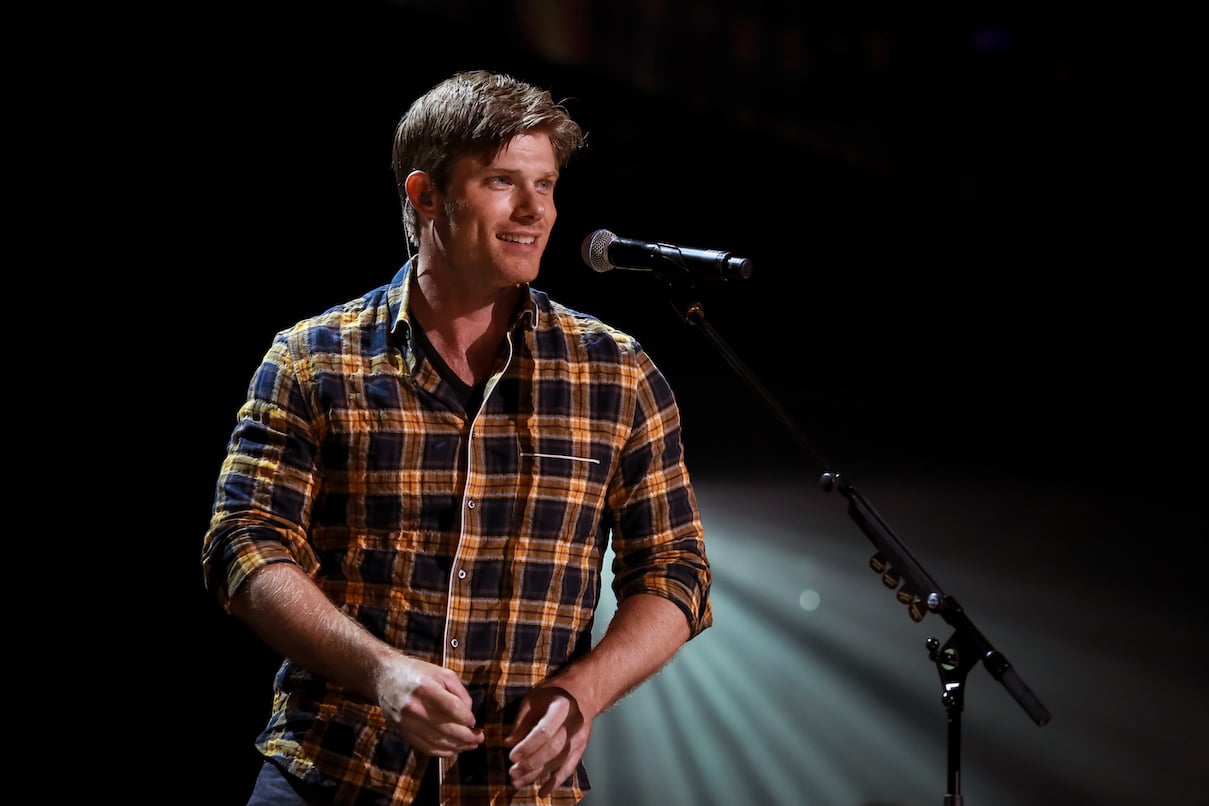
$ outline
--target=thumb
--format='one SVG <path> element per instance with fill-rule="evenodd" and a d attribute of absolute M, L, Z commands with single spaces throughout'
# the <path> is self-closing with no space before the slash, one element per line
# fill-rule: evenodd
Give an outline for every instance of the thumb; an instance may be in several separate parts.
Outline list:
<path fill-rule="evenodd" d="M 514 747 L 527 733 L 529 728 L 528 724 L 528 718 L 531 710 L 527 699 L 520 704 L 516 718 L 511 728 L 503 739 L 504 745 L 509 748 Z"/>

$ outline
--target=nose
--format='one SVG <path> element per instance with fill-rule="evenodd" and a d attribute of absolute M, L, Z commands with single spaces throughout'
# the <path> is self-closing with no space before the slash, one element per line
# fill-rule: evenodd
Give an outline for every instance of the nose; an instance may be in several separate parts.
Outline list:
<path fill-rule="evenodd" d="M 541 218 L 545 216 L 547 199 L 540 193 L 532 188 L 521 188 L 518 195 L 517 212 L 523 217 Z"/>

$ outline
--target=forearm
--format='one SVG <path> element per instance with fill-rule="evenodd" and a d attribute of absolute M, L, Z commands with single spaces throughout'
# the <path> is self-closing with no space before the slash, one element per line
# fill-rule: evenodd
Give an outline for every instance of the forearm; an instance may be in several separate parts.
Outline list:
<path fill-rule="evenodd" d="M 661 596 L 646 594 L 631 597 L 622 602 L 599 643 L 584 657 L 554 677 L 548 684 L 566 689 L 575 699 L 585 718 L 591 720 L 611 707 L 636 687 L 660 670 L 690 637 L 690 629 L 683 613 L 673 602 Z"/>
<path fill-rule="evenodd" d="M 273 650 L 296 661 L 315 673 L 364 697 L 373 698 L 375 678 L 385 661 L 394 651 L 337 608 L 299 566 L 289 563 L 274 563 L 261 569 L 244 583 L 232 598 L 230 610 Z"/>

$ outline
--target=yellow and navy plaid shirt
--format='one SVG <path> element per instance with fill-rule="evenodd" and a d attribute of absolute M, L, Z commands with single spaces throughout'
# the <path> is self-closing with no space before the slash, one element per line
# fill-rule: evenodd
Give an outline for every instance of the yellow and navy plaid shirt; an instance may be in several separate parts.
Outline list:
<path fill-rule="evenodd" d="M 548 799 L 509 787 L 504 737 L 526 692 L 590 649 L 608 540 L 614 549 L 613 588 L 618 601 L 642 593 L 664 596 L 682 608 L 693 637 L 711 625 L 710 576 L 695 493 L 683 460 L 678 407 L 666 379 L 634 339 L 531 288 L 477 411 L 464 412 L 461 394 L 418 351 L 408 318 L 409 262 L 389 284 L 279 333 L 253 377 L 224 459 L 202 557 L 206 583 L 223 606 L 248 575 L 270 562 L 296 562 L 352 617 L 402 652 L 455 670 L 472 695 L 486 742 L 445 766 L 442 791 L 444 804 L 572 804 L 590 787 L 583 766 Z M 256 745 L 304 780 L 331 787 L 339 803 L 411 802 L 427 764 L 387 723 L 377 704 L 352 695 L 286 658 L 275 678 L 272 714 Z"/>

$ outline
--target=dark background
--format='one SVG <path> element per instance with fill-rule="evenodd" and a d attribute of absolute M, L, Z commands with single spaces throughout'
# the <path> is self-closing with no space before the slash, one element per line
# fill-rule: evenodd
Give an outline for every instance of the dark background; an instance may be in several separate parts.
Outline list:
<path fill-rule="evenodd" d="M 954 582 L 976 588 L 984 574 L 1044 602 L 1036 565 L 1046 565 L 1045 585 L 1086 590 L 1085 622 L 1064 624 L 1060 644 L 1080 645 L 1082 630 L 1113 632 L 1096 601 L 1144 602 L 1165 641 L 1123 640 L 1089 669 L 1062 670 L 1066 678 L 1131 664 L 1154 664 L 1146 686 L 1205 664 L 1195 635 L 1167 634 L 1165 620 L 1202 622 L 1203 368 L 1200 249 L 1177 245 L 1193 219 L 1179 192 L 1192 165 L 1191 96 L 1182 91 L 1176 21 L 1159 24 L 1066 6 L 1036 10 L 1001 4 L 626 2 L 455 2 L 259 4 L 197 7 L 158 20 L 119 60 L 142 87 L 156 123 L 120 136 L 154 181 L 145 211 L 163 248 L 157 268 L 171 300 L 168 353 L 147 358 L 157 417 L 144 473 L 170 459 L 167 525 L 149 555 L 174 621 L 157 641 L 133 627 L 133 642 L 173 661 L 167 693 L 162 663 L 141 663 L 129 674 L 148 704 L 146 754 L 164 759 L 154 736 L 187 735 L 166 765 L 186 764 L 204 802 L 241 804 L 255 770 L 251 742 L 264 717 L 274 660 L 221 612 L 201 586 L 199 556 L 215 479 L 246 383 L 276 330 L 389 280 L 406 256 L 389 156 L 394 125 L 415 97 L 457 69 L 501 69 L 551 89 L 588 131 L 589 149 L 575 157 L 559 183 L 559 217 L 538 286 L 636 335 L 671 379 L 682 405 L 689 461 L 708 487 L 732 477 L 791 492 L 830 465 L 899 504 L 918 531 L 899 535 L 916 551 L 932 529 L 950 530 L 965 489 L 993 498 L 963 540 L 933 547 L 970 563 Z M 695 288 L 710 326 L 794 424 L 790 431 L 645 273 L 593 273 L 578 257 L 581 240 L 600 227 L 630 238 L 733 251 L 754 261 L 751 278 Z M 1188 780 L 1187 760 L 1209 757 L 1191 715 L 1207 716 L 1202 698 L 1155 728 L 1184 767 L 1147 780 L 1151 792 L 1177 795 Z M 1079 784 L 1056 800 L 1052 780 L 1030 791 L 1028 803 L 1079 802 Z M 789 506 L 785 522 L 809 529 L 812 508 Z M 1056 659 L 1040 653 L 1030 667 L 1043 672 Z M 1152 741 L 1136 753 L 1173 755 Z M 1128 745 L 1131 722 L 1113 727 Z"/>
<path fill-rule="evenodd" d="M 710 433 L 710 448 L 768 452 L 751 461 L 798 460 L 779 438 L 783 431 L 645 275 L 593 274 L 578 257 L 582 238 L 601 227 L 626 237 L 733 251 L 754 261 L 753 277 L 699 290 L 713 328 L 836 461 L 865 452 L 951 466 L 956 460 L 1056 473 L 1154 468 L 1171 444 L 1186 438 L 1195 370 L 1186 361 L 1196 322 L 1196 287 L 1171 234 L 1188 217 L 1169 190 L 1183 159 L 1184 108 L 1160 71 L 1127 52 L 1101 18 L 1062 8 L 1030 16 L 1005 8 L 942 4 L 928 7 L 755 4 L 698 3 L 370 3 L 351 11 L 329 3 L 198 18 L 206 46 L 187 75 L 199 149 L 191 182 L 207 199 L 204 218 L 186 223 L 204 263 L 195 289 L 219 312 L 211 347 L 235 376 L 247 375 L 270 330 L 383 282 L 405 257 L 389 160 L 393 126 L 413 97 L 456 69 L 492 66 L 550 87 L 587 128 L 590 146 L 567 170 L 542 283 L 555 296 L 637 333 L 676 381 L 693 424 Z"/>

